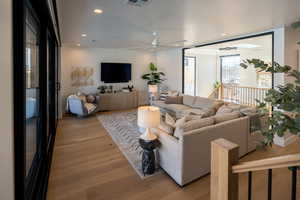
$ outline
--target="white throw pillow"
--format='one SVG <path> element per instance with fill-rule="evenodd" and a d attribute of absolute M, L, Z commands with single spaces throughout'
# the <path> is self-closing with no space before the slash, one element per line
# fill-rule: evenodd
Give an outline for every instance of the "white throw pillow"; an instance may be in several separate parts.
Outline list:
<path fill-rule="evenodd" d="M 175 118 L 173 118 L 170 114 L 166 113 L 165 116 L 165 123 L 175 128 L 176 121 Z"/>
<path fill-rule="evenodd" d="M 171 126 L 167 124 L 163 121 L 161 121 L 158 127 L 160 129 L 164 131 L 170 135 L 173 135 L 174 131 L 174 127 Z"/>
<path fill-rule="evenodd" d="M 182 126 L 185 122 L 186 124 L 186 117 L 181 117 L 183 118 L 178 119 L 175 124 L 175 127 L 180 126 Z"/>
<path fill-rule="evenodd" d="M 88 114 L 89 113 L 93 112 L 96 108 L 96 106 L 94 104 L 90 103 L 85 103 L 84 105 L 87 110 Z"/>

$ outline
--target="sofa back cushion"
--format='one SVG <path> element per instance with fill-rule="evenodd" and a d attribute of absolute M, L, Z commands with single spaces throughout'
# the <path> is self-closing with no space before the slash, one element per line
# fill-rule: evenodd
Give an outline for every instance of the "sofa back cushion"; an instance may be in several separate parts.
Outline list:
<path fill-rule="evenodd" d="M 192 107 L 194 103 L 196 97 L 189 95 L 183 95 L 183 104 L 188 106 Z"/>
<path fill-rule="evenodd" d="M 214 118 L 212 117 L 208 118 L 198 119 L 196 120 L 186 121 L 186 123 L 180 125 L 175 128 L 174 136 L 178 138 L 181 138 L 184 132 L 186 132 L 197 129 L 207 126 L 213 125 L 214 123 Z"/>
<path fill-rule="evenodd" d="M 232 103 L 228 103 L 223 105 L 217 110 L 216 115 L 227 113 L 238 112 L 240 112 L 241 109 L 247 108 L 248 107 L 238 104 Z"/>
<path fill-rule="evenodd" d="M 214 116 L 215 122 L 216 124 L 227 121 L 239 118 L 240 117 L 240 113 L 238 112 L 232 112 L 230 113 L 225 113 L 217 115 Z"/>
<path fill-rule="evenodd" d="M 183 104 L 183 96 L 170 96 L 166 97 L 165 103 L 168 104 Z"/>
<path fill-rule="evenodd" d="M 215 111 L 224 104 L 224 102 L 219 100 L 210 99 L 210 98 L 199 97 L 195 97 L 195 99 L 194 103 L 192 107 L 196 108 L 205 109 L 214 109 Z"/>

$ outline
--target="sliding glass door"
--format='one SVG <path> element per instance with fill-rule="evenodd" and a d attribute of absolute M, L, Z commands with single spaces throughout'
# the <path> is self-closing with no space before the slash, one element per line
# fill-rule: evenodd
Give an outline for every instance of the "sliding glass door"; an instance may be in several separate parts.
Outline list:
<path fill-rule="evenodd" d="M 25 51 L 25 79 L 25 122 L 26 126 L 25 133 L 25 176 L 26 174 L 25 183 L 26 187 L 31 183 L 34 178 L 34 173 L 40 161 L 40 152 L 41 132 L 41 116 L 40 107 L 41 103 L 40 92 L 40 58 L 40 36 L 39 25 L 38 21 L 34 17 L 32 13 L 27 8 L 26 12 L 25 35 L 25 44 L 26 42 Z"/>
<path fill-rule="evenodd" d="M 55 30 L 52 16 L 49 12 L 49 1 L 22 0 L 18 1 L 14 1 L 14 28 L 13 26 L 14 44 L 14 121 L 15 181 L 15 199 L 26 200 L 45 199 L 55 135 L 57 122 L 58 94 L 58 48 L 59 40 Z"/>

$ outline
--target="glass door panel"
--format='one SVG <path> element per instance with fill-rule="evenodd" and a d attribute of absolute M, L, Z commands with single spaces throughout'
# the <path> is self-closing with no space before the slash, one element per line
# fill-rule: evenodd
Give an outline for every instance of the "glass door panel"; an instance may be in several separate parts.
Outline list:
<path fill-rule="evenodd" d="M 39 71 L 39 35 L 38 26 L 35 20 L 27 10 L 26 15 L 26 39 L 25 60 L 26 86 L 25 90 L 26 98 L 25 106 L 26 114 L 25 118 L 26 122 L 25 141 L 25 153 L 26 175 L 26 179 L 29 175 L 30 171 L 35 159 L 37 159 L 38 145 L 38 134 L 40 127 L 40 94 Z"/>

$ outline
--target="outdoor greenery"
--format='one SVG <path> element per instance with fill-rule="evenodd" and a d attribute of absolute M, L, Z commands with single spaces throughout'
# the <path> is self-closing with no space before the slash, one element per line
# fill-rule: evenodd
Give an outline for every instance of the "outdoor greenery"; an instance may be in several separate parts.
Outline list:
<path fill-rule="evenodd" d="M 162 72 L 158 72 L 158 70 L 156 66 L 154 65 L 156 64 L 150 63 L 149 65 L 150 73 L 144 74 L 142 77 L 142 79 L 147 80 L 147 84 L 150 85 L 156 85 L 161 83 L 166 79 L 162 78 L 166 75 Z"/>
<path fill-rule="evenodd" d="M 300 72 L 296 70 L 292 70 L 292 67 L 286 65 L 282 67 L 279 63 L 274 63 L 274 66 L 259 59 L 247 59 L 242 62 L 240 66 L 246 69 L 249 65 L 253 65 L 257 69 L 268 72 L 275 73 L 283 73 L 288 76 L 293 78 L 293 82 L 278 86 L 275 88 L 269 90 L 264 101 L 266 102 L 259 102 L 259 111 L 263 114 L 267 114 L 270 128 L 262 132 L 265 138 L 264 145 L 272 145 L 274 137 L 276 134 L 281 137 L 285 135 L 286 133 L 290 133 L 299 136 L 300 128 Z M 274 110 L 271 115 L 268 114 L 269 110 L 265 109 L 267 104 L 273 106 Z"/>
<path fill-rule="evenodd" d="M 221 83 L 218 81 L 216 81 L 213 85 L 214 89 L 217 89 L 221 87 Z"/>

